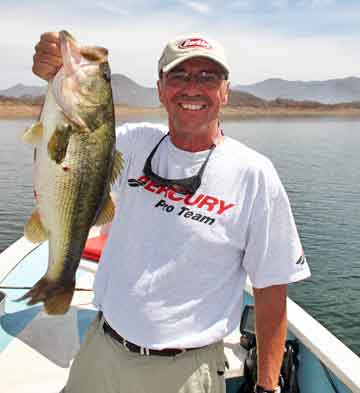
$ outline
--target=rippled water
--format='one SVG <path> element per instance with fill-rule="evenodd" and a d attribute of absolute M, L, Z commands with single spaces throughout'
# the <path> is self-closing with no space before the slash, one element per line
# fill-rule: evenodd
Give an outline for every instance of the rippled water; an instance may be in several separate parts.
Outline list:
<path fill-rule="evenodd" d="M 326 119 L 292 120 L 271 120 L 228 122 L 222 123 L 225 134 L 234 137 L 268 156 L 273 162 L 279 173 L 288 192 L 305 251 L 312 270 L 312 278 L 290 286 L 290 296 L 330 330 L 355 352 L 360 355 L 360 205 L 359 201 L 360 189 L 360 141 L 359 122 L 351 119 Z M 0 121 L 0 251 L 22 235 L 23 226 L 33 207 L 31 175 L 32 148 L 21 144 L 20 137 L 26 125 L 31 124 L 31 120 Z"/>
<path fill-rule="evenodd" d="M 312 270 L 312 278 L 290 286 L 290 296 L 322 323 L 360 356 L 360 201 L 360 141 L 359 122 L 354 120 L 342 120 L 318 119 L 316 120 L 292 120 L 228 123 L 224 125 L 225 132 L 270 157 L 278 171 L 288 193 L 305 251 Z"/>
<path fill-rule="evenodd" d="M 0 120 L 0 251 L 22 235 L 23 227 L 26 220 L 33 208 L 32 173 L 31 165 L 33 152 L 32 148 L 22 143 L 20 138 L 26 126 L 28 126 L 33 122 L 30 120 L 24 120 L 8 121 Z"/>

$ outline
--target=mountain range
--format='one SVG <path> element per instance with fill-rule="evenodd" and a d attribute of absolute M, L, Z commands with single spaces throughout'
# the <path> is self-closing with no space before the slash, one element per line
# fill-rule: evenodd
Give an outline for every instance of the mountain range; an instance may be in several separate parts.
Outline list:
<path fill-rule="evenodd" d="M 270 79 L 257 83 L 249 85 L 236 85 L 233 87 L 230 95 L 229 106 L 249 106 L 262 107 L 268 105 L 270 100 L 275 101 L 275 104 L 283 103 L 288 101 L 309 101 L 313 104 L 316 102 L 326 104 L 333 104 L 345 102 L 360 102 L 360 78 L 354 77 L 335 79 L 324 81 L 305 82 L 301 81 L 289 81 L 281 79 Z M 114 103 L 118 105 L 141 107 L 158 107 L 160 104 L 156 88 L 143 87 L 124 75 L 118 74 L 112 74 L 112 83 Z M 22 84 L 18 84 L 5 90 L 0 90 L 1 101 L 8 97 L 12 97 L 21 101 L 36 104 L 39 102 L 39 97 L 46 93 L 46 86 L 27 86 Z"/>
<path fill-rule="evenodd" d="M 5 90 L 0 90 L 0 96 L 6 97 L 10 97 L 19 98 L 25 96 L 35 97 L 44 95 L 46 92 L 46 86 L 29 86 L 21 84 L 17 84 Z"/>
<path fill-rule="evenodd" d="M 112 86 L 114 103 L 118 105 L 148 107 L 156 107 L 160 105 L 157 94 L 157 90 L 154 88 L 143 87 L 124 75 L 118 74 L 112 74 Z M 17 85 L 4 90 L 0 90 L 0 96 L 4 100 L 5 97 L 20 99 L 22 101 L 32 103 L 36 103 L 33 98 L 43 96 L 46 94 L 47 86 L 28 86 L 21 84 L 15 84 Z"/>
<path fill-rule="evenodd" d="M 275 78 L 265 80 L 257 83 L 246 85 L 236 85 L 233 89 L 250 93 L 260 98 L 267 100 L 273 100 L 278 98 L 285 99 L 289 99 L 298 101 L 309 100 L 327 104 L 331 104 L 360 101 L 360 78 L 354 77 L 346 77 L 348 78 L 325 80 L 327 81 L 311 81 L 307 82 L 301 81 L 291 81 Z"/>

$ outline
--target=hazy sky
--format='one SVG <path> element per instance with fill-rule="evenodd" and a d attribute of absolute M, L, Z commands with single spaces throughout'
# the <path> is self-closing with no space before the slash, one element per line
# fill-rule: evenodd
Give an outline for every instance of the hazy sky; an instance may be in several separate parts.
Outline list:
<path fill-rule="evenodd" d="M 80 43 L 105 46 L 109 49 L 112 73 L 121 73 L 146 86 L 155 86 L 157 60 L 167 40 L 183 33 L 202 33 L 221 41 L 227 50 L 231 71 L 231 84 L 258 82 L 267 78 L 276 77 L 292 80 L 320 80 L 350 76 L 360 76 L 360 0 L 221 0 L 173 0 L 169 1 L 151 0 L 54 0 L 0 0 L 0 50 L 1 55 L 0 90 L 18 83 L 31 84 L 43 84 L 40 79 L 31 74 L 33 48 L 42 32 L 66 29 L 74 35 Z"/>

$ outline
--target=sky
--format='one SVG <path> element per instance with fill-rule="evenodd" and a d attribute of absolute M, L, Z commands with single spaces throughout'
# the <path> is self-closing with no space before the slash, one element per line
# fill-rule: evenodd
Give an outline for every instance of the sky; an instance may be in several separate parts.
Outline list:
<path fill-rule="evenodd" d="M 35 45 L 44 31 L 68 30 L 82 45 L 96 45 L 108 48 L 110 55 L 109 59 L 112 72 L 124 74 L 143 86 L 155 86 L 157 77 L 157 61 L 167 41 L 176 36 L 192 33 L 204 34 L 221 42 L 225 48 L 231 70 L 230 79 L 232 85 L 254 83 L 270 78 L 281 78 L 289 80 L 323 80 L 353 76 L 360 76 L 360 0 L 168 0 L 16 0 L 0 0 L 0 51 L 1 55 L 0 76 L 0 90 L 22 83 L 28 85 L 44 85 L 43 81 L 31 73 Z"/>

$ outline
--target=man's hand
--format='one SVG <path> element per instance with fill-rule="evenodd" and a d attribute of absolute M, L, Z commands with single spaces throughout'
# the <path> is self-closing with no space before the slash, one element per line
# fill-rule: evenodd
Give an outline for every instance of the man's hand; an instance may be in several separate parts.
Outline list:
<path fill-rule="evenodd" d="M 41 35 L 40 40 L 35 47 L 35 54 L 33 57 L 33 65 L 32 69 L 33 73 L 43 79 L 48 81 L 52 79 L 55 75 L 62 65 L 62 60 L 59 41 L 59 33 L 55 32 L 47 32 Z"/>
<path fill-rule="evenodd" d="M 257 383 L 261 386 L 267 389 L 274 389 L 278 383 L 279 375 L 284 353 L 284 348 L 287 332 L 287 318 L 286 307 L 287 285 L 276 285 L 265 288 L 259 289 L 254 288 L 255 311 L 256 319 L 256 332 L 258 359 L 258 379 Z"/>

